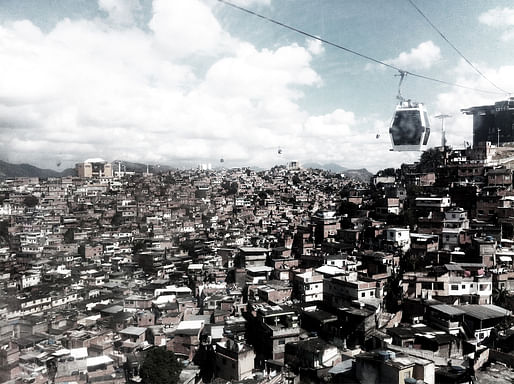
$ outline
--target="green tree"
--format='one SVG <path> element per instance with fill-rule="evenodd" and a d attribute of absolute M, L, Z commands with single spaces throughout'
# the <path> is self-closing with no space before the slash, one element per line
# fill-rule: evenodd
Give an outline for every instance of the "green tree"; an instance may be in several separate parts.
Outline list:
<path fill-rule="evenodd" d="M 180 374 L 182 369 L 180 362 L 177 359 L 173 352 L 161 347 L 156 347 L 149 350 L 146 355 L 140 371 L 140 375 L 144 384 L 173 384 L 178 383 Z"/>

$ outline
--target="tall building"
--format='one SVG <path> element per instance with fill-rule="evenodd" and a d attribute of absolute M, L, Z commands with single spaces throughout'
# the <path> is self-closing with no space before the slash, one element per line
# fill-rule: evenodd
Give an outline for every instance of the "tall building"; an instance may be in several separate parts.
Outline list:
<path fill-rule="evenodd" d="M 514 142 L 514 97 L 507 100 L 499 101 L 492 105 L 477 106 L 460 110 L 467 115 L 473 115 L 473 148 L 477 147 L 479 143 L 488 141 L 497 144 L 510 143 Z"/>
<path fill-rule="evenodd" d="M 91 158 L 93 159 L 88 159 L 81 163 L 76 164 L 76 168 L 78 176 L 82 178 L 105 177 L 113 177 L 113 172 L 112 165 L 106 161 L 100 158 Z"/>

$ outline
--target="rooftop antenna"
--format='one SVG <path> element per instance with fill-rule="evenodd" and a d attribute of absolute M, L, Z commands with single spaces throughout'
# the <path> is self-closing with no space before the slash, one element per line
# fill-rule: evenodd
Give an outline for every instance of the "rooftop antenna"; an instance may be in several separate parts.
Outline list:
<path fill-rule="evenodd" d="M 441 131 L 442 135 L 441 136 L 441 146 L 444 148 L 446 148 L 447 143 L 446 139 L 444 121 L 447 117 L 448 118 L 452 117 L 452 115 L 446 114 L 441 114 L 434 117 L 441 120 Z"/>

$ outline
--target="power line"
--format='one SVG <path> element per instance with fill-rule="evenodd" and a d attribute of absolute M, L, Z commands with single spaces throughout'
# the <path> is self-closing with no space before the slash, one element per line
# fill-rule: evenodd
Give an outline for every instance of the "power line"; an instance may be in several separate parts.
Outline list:
<path fill-rule="evenodd" d="M 422 11 L 414 2 L 413 0 L 407 0 L 417 11 L 429 24 L 463 59 L 481 76 L 486 80 L 494 87 L 500 91 L 506 94 L 510 94 L 510 93 L 499 87 L 494 83 L 487 77 L 469 60 L 467 58 L 454 44 L 450 42 L 448 38 L 440 31 Z"/>
<path fill-rule="evenodd" d="M 335 43 L 329 41 L 323 38 L 316 36 L 297 28 L 258 13 L 237 5 L 225 0 L 217 0 L 220 2 L 229 6 L 262 19 L 298 33 L 347 52 L 378 64 L 395 70 L 401 73 L 442 84 L 448 85 L 483 93 L 494 94 L 504 94 L 507 92 L 500 92 L 484 90 L 442 80 L 408 71 L 395 66 L 367 55 Z"/>

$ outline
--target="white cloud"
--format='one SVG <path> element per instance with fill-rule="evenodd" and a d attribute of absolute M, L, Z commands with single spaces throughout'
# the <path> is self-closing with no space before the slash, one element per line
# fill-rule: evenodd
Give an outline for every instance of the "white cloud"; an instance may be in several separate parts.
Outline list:
<path fill-rule="evenodd" d="M 509 41 L 514 39 L 514 8 L 504 8 L 496 7 L 498 8 L 491 9 L 486 12 L 482 13 L 479 17 L 479 21 L 483 24 L 490 26 L 494 28 L 504 29 L 501 37 L 503 41 Z"/>
<path fill-rule="evenodd" d="M 310 38 L 309 38 L 305 40 L 307 41 L 307 47 L 309 51 L 310 52 L 314 55 L 318 55 L 324 53 L 325 49 L 322 42 L 318 40 Z"/>
<path fill-rule="evenodd" d="M 351 111 L 340 109 L 313 117 L 299 106 L 306 87 L 320 86 L 322 79 L 310 64 L 319 47 L 307 43 L 307 48 L 294 44 L 263 50 L 230 36 L 216 20 L 208 3 L 195 0 L 155 1 L 149 31 L 129 24 L 122 28 L 113 19 L 61 20 L 50 32 L 43 32 L 27 20 L 0 26 L 0 152 L 4 160 L 30 162 L 53 168 L 59 159 L 64 161 L 63 167 L 90 157 L 170 164 L 226 161 L 225 165 L 252 165 L 267 166 L 291 160 L 325 162 L 336 162 L 349 167 L 367 167 L 372 170 L 415 160 L 420 154 L 389 152 L 388 122 L 356 115 Z M 285 149 L 282 156 L 277 155 L 277 147 Z M 379 139 L 374 138 L 379 127 L 382 134 Z"/>
<path fill-rule="evenodd" d="M 356 122 L 355 116 L 353 112 L 348 112 L 341 109 L 337 109 L 332 113 L 320 116 L 311 116 L 305 121 L 304 126 L 303 135 L 308 136 L 318 137 L 345 136 L 351 134 L 351 129 L 355 126 Z"/>
<path fill-rule="evenodd" d="M 495 27 L 514 26 L 514 8 L 501 8 L 497 8 L 491 9 L 486 12 L 482 13 L 479 17 L 479 21 L 484 24 Z"/>
<path fill-rule="evenodd" d="M 223 30 L 205 3 L 191 0 L 170 2 L 155 0 L 150 33 L 134 27 L 119 29 L 112 19 L 113 28 L 103 20 L 62 20 L 47 34 L 27 20 L 0 26 L 0 152 L 11 161 L 32 160 L 52 166 L 56 156 L 77 161 L 90 156 L 171 163 L 176 160 L 202 161 L 220 157 L 245 164 L 261 161 L 267 165 L 274 164 L 263 148 L 283 145 L 289 135 L 300 131 L 306 115 L 296 103 L 303 94 L 299 87 L 320 85 L 321 77 L 309 66 L 313 55 L 307 49 L 296 44 L 261 50 L 233 38 Z M 207 67 L 203 71 L 183 59 L 188 56 L 203 56 L 200 67 Z"/>
<path fill-rule="evenodd" d="M 385 60 L 386 63 L 396 66 L 402 69 L 410 70 L 429 69 L 439 61 L 441 60 L 440 48 L 431 41 L 427 41 L 419 44 L 416 48 L 412 48 L 409 52 L 402 52 L 394 59 Z"/>
<path fill-rule="evenodd" d="M 198 0 L 153 0 L 153 16 L 149 24 L 150 29 L 154 32 L 154 41 L 157 45 L 156 49 L 161 50 L 163 54 L 171 55 L 176 58 L 194 55 L 217 55 L 223 52 L 229 52 L 238 44 L 222 28 L 209 7 L 204 3 Z"/>

